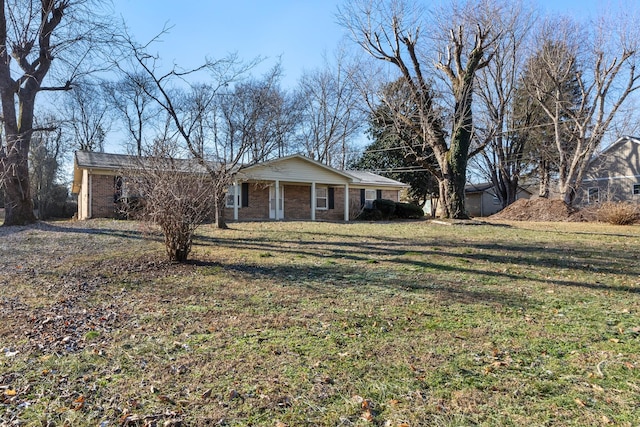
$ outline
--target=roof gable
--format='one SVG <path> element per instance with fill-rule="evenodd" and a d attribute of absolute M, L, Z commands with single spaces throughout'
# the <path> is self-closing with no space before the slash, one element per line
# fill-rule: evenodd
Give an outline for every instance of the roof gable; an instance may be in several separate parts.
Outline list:
<path fill-rule="evenodd" d="M 629 177 L 640 176 L 640 139 L 628 136 L 625 136 L 620 138 L 604 150 L 593 157 L 589 165 L 585 174 L 585 180 L 603 179 L 606 178 L 627 176 Z"/>
<path fill-rule="evenodd" d="M 239 175 L 245 179 L 260 180 L 279 180 L 291 182 L 313 182 L 317 181 L 329 184 L 341 184 L 353 182 L 353 177 L 348 174 L 301 155 L 300 154 L 283 157 L 252 165 L 241 169 Z"/>

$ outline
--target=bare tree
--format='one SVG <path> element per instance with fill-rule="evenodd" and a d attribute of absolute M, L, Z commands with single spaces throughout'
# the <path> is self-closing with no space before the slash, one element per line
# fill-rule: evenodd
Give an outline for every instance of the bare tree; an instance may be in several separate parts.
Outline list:
<path fill-rule="evenodd" d="M 478 93 L 479 105 L 477 117 L 476 134 L 479 145 L 485 148 L 474 159 L 484 177 L 493 184 L 495 193 L 503 208 L 514 202 L 517 196 L 521 176 L 526 170 L 528 163 L 525 158 L 525 151 L 528 141 L 519 127 L 529 127 L 527 120 L 531 115 L 526 110 L 530 104 L 519 101 L 518 92 L 520 78 L 525 62 L 535 18 L 532 12 L 519 2 L 513 2 L 509 11 L 501 9 L 502 14 L 494 17 L 502 31 L 501 37 L 496 41 L 492 61 L 478 73 Z"/>
<path fill-rule="evenodd" d="M 244 157 L 247 147 L 243 146 L 231 153 L 215 134 L 216 98 L 224 95 L 227 87 L 237 81 L 253 67 L 256 62 L 246 63 L 238 60 L 237 55 L 232 55 L 216 60 L 207 59 L 202 65 L 192 69 L 184 70 L 175 65 L 168 70 L 162 71 L 157 56 L 150 55 L 147 51 L 148 45 L 139 45 L 126 34 L 123 41 L 128 47 L 132 63 L 129 69 L 121 63 L 117 65 L 129 80 L 134 75 L 144 74 L 150 83 L 138 86 L 167 116 L 185 152 L 196 161 L 209 175 L 210 190 L 214 196 L 215 223 L 220 228 L 227 228 L 224 219 L 225 196 L 235 171 Z M 209 73 L 209 84 L 193 83 L 188 81 L 201 73 Z M 207 137 L 207 132 L 214 132 L 211 137 Z"/>
<path fill-rule="evenodd" d="M 5 225 L 25 224 L 35 221 L 29 179 L 28 159 L 34 127 L 34 112 L 37 94 L 44 91 L 69 90 L 75 77 L 86 70 L 80 64 L 96 52 L 90 48 L 96 38 L 104 29 L 95 11 L 100 9 L 100 3 L 89 0 L 0 0 L 0 60 L 0 98 L 4 131 L 4 139 L 0 157 L 2 185 L 5 191 Z M 55 64 L 59 64 L 66 69 L 61 83 L 46 84 Z"/>
<path fill-rule="evenodd" d="M 76 149 L 87 151 L 104 151 L 105 138 L 111 127 L 110 104 L 106 101 L 103 86 L 87 79 L 80 79 L 66 95 L 62 110 L 65 116 L 64 126 L 68 132 L 71 145 Z"/>
<path fill-rule="evenodd" d="M 300 144 L 303 151 L 310 157 L 320 162 L 340 169 L 344 169 L 349 160 L 352 140 L 359 134 L 366 119 L 361 107 L 362 101 L 358 88 L 354 82 L 353 73 L 357 72 L 356 68 L 347 63 L 347 58 L 344 50 L 339 50 L 333 63 L 327 60 L 323 68 L 305 72 L 301 78 L 299 85 L 299 95 L 301 103 L 302 121 L 300 132 Z"/>
<path fill-rule="evenodd" d="M 133 146 L 129 148 L 139 156 L 142 156 L 145 138 L 145 131 L 156 114 L 152 100 L 145 92 L 153 92 L 152 82 L 145 74 L 139 74 L 131 73 L 118 82 L 107 82 L 103 84 L 104 91 L 110 100 L 110 104 L 114 106 L 120 118 L 124 121 L 127 133 L 133 139 Z"/>
<path fill-rule="evenodd" d="M 216 117 L 216 135 L 219 140 L 224 139 L 223 143 L 229 147 L 229 153 L 228 158 L 233 158 L 235 153 L 243 149 L 246 153 L 242 162 L 251 164 L 259 162 L 272 157 L 279 157 L 288 152 L 291 144 L 291 139 L 300 120 L 300 115 L 297 101 L 295 97 L 280 88 L 281 68 L 279 63 L 260 78 L 254 78 L 238 83 L 224 96 L 218 98 L 219 117 Z"/>
<path fill-rule="evenodd" d="M 539 46 L 548 46 L 536 56 L 535 75 L 527 82 L 530 93 L 550 119 L 553 127 L 554 144 L 558 154 L 558 190 L 564 202 L 571 205 L 592 156 L 601 144 L 607 131 L 619 117 L 623 106 L 633 92 L 640 88 L 640 76 L 637 72 L 640 37 L 636 24 L 623 17 L 608 20 L 604 16 L 598 23 L 582 26 L 567 18 L 551 20 L 544 26 L 540 36 Z M 569 102 L 564 85 L 568 79 L 575 79 L 577 90 L 575 102 Z M 566 125 L 570 128 L 568 138 L 563 129 Z M 547 82 L 543 86 L 537 82 Z"/>
<path fill-rule="evenodd" d="M 61 185 L 60 178 L 60 168 L 66 149 L 59 124 L 60 120 L 50 116 L 42 128 L 51 130 L 35 132 L 32 138 L 32 146 L 29 154 L 30 182 L 34 204 L 40 219 L 45 219 L 54 214 L 56 204 L 64 206 L 68 193 L 65 185 Z"/>
<path fill-rule="evenodd" d="M 340 11 L 340 21 L 351 33 L 353 39 L 370 55 L 393 66 L 405 80 L 410 90 L 412 100 L 418 107 L 419 119 L 403 117 L 399 112 L 395 119 L 409 127 L 413 123 L 419 123 L 419 128 L 415 130 L 434 154 L 439 165 L 438 178 L 444 217 L 467 218 L 464 201 L 467 168 L 473 133 L 473 116 L 472 103 L 477 71 L 487 66 L 493 55 L 493 46 L 500 33 L 492 26 L 497 6 L 491 2 L 466 3 L 464 7 L 453 6 L 449 14 L 443 10 L 441 16 L 446 17 L 443 29 L 434 23 L 425 30 L 424 13 L 417 2 L 398 0 L 352 0 Z M 435 69 L 445 78 L 447 85 L 435 92 L 425 68 L 430 65 L 426 51 L 429 47 L 440 53 L 435 60 Z M 445 104 L 438 106 L 437 100 L 449 94 L 451 101 L 447 115 L 442 114 Z M 435 45 L 420 44 L 423 32 L 434 37 Z M 444 129 L 444 118 L 452 122 L 450 135 Z M 393 109 L 393 104 L 389 101 L 388 106 Z M 436 40 L 447 35 L 445 40 Z"/>

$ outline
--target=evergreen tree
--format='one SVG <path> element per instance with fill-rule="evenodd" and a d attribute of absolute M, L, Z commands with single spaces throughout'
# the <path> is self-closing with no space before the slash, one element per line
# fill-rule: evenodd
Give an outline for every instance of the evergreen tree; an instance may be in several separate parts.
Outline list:
<path fill-rule="evenodd" d="M 559 43 L 548 42 L 543 45 L 528 61 L 516 92 L 514 106 L 514 126 L 516 137 L 525 141 L 525 157 L 530 160 L 530 173 L 539 179 L 539 197 L 549 197 L 551 177 L 558 173 L 560 162 L 560 152 L 571 152 L 573 129 L 573 118 L 576 114 L 577 106 L 580 102 L 580 88 L 576 77 L 578 73 L 575 57 L 571 55 L 566 47 Z M 559 142 L 562 146 L 562 150 L 557 149 L 554 122 L 545 110 L 554 111 L 558 119 Z M 550 66 L 556 70 L 552 75 L 549 71 Z"/>
<path fill-rule="evenodd" d="M 373 141 L 365 150 L 362 156 L 349 166 L 353 169 L 362 170 L 368 170 L 410 185 L 408 195 L 411 201 L 420 206 L 424 206 L 426 201 L 437 196 L 439 191 L 438 182 L 434 174 L 438 168 L 438 164 L 429 147 L 424 143 L 418 131 L 419 127 L 416 123 L 399 124 L 386 104 L 380 104 L 370 116 L 368 134 Z M 411 99 L 402 95 L 406 88 L 401 79 L 390 84 L 385 88 L 388 98 L 392 96 L 399 100 L 405 99 L 403 107 L 406 111 L 406 117 L 411 117 L 417 120 L 417 116 L 409 110 L 418 108 L 407 100 Z"/>

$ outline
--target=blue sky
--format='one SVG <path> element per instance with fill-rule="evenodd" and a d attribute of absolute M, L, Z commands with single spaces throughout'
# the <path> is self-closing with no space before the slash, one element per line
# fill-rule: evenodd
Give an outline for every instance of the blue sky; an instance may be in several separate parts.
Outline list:
<path fill-rule="evenodd" d="M 265 67 L 273 65 L 281 55 L 286 85 L 294 85 L 303 70 L 320 67 L 323 62 L 323 54 L 331 54 L 343 36 L 343 30 L 336 22 L 335 13 L 342 0 L 197 0 L 114 0 L 114 13 L 126 21 L 133 36 L 140 42 L 148 41 L 166 25 L 172 26 L 171 30 L 155 48 L 166 62 L 174 62 L 186 68 L 201 63 L 205 56 L 219 58 L 230 52 L 237 52 L 241 58 L 248 60 L 260 56 L 265 57 Z M 536 2 L 544 12 L 582 16 L 594 14 L 610 2 L 604 0 L 541 0 Z"/>

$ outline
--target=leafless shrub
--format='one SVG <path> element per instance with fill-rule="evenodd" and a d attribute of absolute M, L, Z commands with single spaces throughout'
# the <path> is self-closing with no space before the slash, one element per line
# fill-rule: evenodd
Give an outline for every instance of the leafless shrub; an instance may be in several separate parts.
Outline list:
<path fill-rule="evenodd" d="M 209 176 L 197 162 L 190 160 L 176 159 L 164 153 L 155 153 L 151 157 L 140 157 L 136 170 L 124 172 L 122 205 L 127 215 L 149 221 L 159 227 L 163 234 L 166 251 L 170 261 L 185 262 L 191 250 L 195 230 L 204 222 L 211 217 L 215 196 Z"/>
<path fill-rule="evenodd" d="M 629 225 L 640 221 L 640 205 L 636 203 L 626 202 L 616 202 L 608 201 L 602 203 L 598 208 L 596 212 L 596 217 L 598 221 L 604 222 L 616 225 Z"/>
<path fill-rule="evenodd" d="M 360 217 L 364 210 L 364 205 L 362 205 L 359 198 L 351 198 L 350 196 L 349 203 L 349 220 L 351 221 L 356 220 Z"/>

